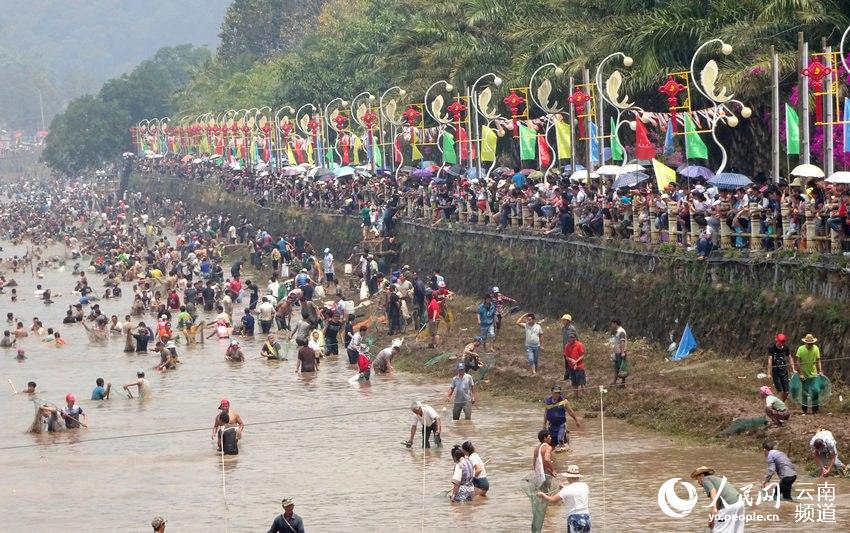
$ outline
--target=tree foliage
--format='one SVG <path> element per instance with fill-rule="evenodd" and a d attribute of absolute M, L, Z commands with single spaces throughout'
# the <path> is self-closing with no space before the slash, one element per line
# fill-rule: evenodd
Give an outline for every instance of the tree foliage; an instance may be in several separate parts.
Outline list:
<path fill-rule="evenodd" d="M 312 27 L 324 0 L 234 0 L 226 12 L 219 36 L 221 40 L 217 55 L 221 61 L 228 62 L 244 57 L 255 59 L 264 59 L 271 55 L 293 48 L 299 44 L 306 31 Z"/>

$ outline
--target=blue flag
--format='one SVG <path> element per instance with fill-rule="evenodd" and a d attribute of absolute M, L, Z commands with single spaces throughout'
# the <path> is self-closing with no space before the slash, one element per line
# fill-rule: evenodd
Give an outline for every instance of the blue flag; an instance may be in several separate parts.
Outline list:
<path fill-rule="evenodd" d="M 668 156 L 674 154 L 674 145 L 673 126 L 672 119 L 668 121 L 665 138 L 664 147 L 664 154 Z"/>
<path fill-rule="evenodd" d="M 599 151 L 598 130 L 596 125 L 593 121 L 589 121 L 589 134 L 591 145 L 591 161 L 595 164 L 599 162 Z"/>
<path fill-rule="evenodd" d="M 846 153 L 850 152 L 850 98 L 845 97 L 844 100 L 843 119 L 844 123 L 843 128 L 843 152 Z"/>
<path fill-rule="evenodd" d="M 687 323 L 684 330 L 676 352 L 671 359 L 677 361 L 685 358 L 698 346 L 697 342 L 693 334 L 689 323 Z"/>

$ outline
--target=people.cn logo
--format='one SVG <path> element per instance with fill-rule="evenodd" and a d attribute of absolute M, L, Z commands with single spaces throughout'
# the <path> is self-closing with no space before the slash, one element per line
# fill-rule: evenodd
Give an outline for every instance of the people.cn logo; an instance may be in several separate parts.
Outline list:
<path fill-rule="evenodd" d="M 682 518 L 688 515 L 696 505 L 698 498 L 696 489 L 694 485 L 685 481 L 681 481 L 682 478 L 672 478 L 663 483 L 659 489 L 657 498 L 659 507 L 666 516 L 673 518 Z M 676 493 L 676 487 L 677 483 L 685 488 L 687 492 L 687 499 L 680 498 Z"/>

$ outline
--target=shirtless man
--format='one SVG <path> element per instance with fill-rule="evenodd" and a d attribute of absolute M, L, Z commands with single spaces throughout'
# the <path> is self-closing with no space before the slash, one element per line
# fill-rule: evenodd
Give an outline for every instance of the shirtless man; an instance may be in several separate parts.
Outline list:
<path fill-rule="evenodd" d="M 145 377 L 145 372 L 141 369 L 137 371 L 137 380 L 124 385 L 123 387 L 130 397 L 130 398 L 134 397 L 129 389 L 134 386 L 138 388 L 138 394 L 140 399 L 147 397 L 150 393 L 150 386 L 149 382 Z"/>
<path fill-rule="evenodd" d="M 230 408 L 230 403 L 227 398 L 223 398 L 218 408 L 220 411 L 215 418 L 211 436 L 212 439 L 216 440 L 218 451 L 222 451 L 222 444 L 224 444 L 224 453 L 230 455 L 238 454 L 238 449 L 236 446 L 236 442 L 241 439 L 242 433 L 244 429 L 244 424 L 239 414 Z M 226 434 L 230 428 L 235 428 L 235 441 L 231 441 Z"/>
<path fill-rule="evenodd" d="M 540 490 L 546 490 L 541 487 L 546 483 L 550 476 L 555 479 L 558 474 L 557 469 L 552 457 L 553 448 L 551 434 L 547 429 L 539 431 L 538 436 L 540 443 L 534 450 L 533 455 L 532 467 L 533 469 L 535 482 Z"/>

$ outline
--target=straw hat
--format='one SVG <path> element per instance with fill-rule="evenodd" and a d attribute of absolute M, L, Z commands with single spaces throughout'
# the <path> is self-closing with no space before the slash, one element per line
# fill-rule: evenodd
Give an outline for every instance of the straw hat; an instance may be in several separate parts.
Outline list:
<path fill-rule="evenodd" d="M 811 333 L 808 333 L 802 340 L 803 343 L 808 344 L 814 344 L 818 342 L 818 339 L 814 337 Z"/>
<path fill-rule="evenodd" d="M 690 476 L 693 479 L 695 479 L 699 476 L 704 474 L 707 475 L 713 475 L 715 472 L 715 470 L 705 466 L 701 466 L 696 469 L 692 472 Z"/>
<path fill-rule="evenodd" d="M 284 508 L 290 506 L 294 506 L 294 500 L 290 498 L 286 498 L 282 499 L 282 505 Z"/>
<path fill-rule="evenodd" d="M 572 321 L 572 318 L 570 314 L 564 314 L 561 318 L 561 320 L 568 321 Z"/>
<path fill-rule="evenodd" d="M 572 464 L 567 467 L 566 471 L 563 475 L 567 478 L 574 478 L 579 479 L 583 477 L 582 473 L 581 475 L 578 465 Z"/>

